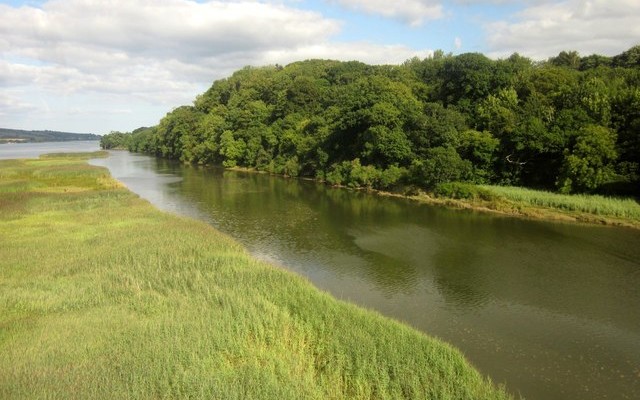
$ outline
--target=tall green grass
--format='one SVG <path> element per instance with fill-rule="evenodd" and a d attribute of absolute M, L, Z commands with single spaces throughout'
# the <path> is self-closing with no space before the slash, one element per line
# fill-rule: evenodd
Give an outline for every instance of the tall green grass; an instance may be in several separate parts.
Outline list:
<path fill-rule="evenodd" d="M 134 398 L 283 399 L 500 399 L 510 396 L 477 373 L 458 351 L 439 341 L 379 315 L 336 300 L 295 275 L 251 258 L 239 244 L 203 223 L 161 213 L 106 176 L 106 170 L 79 163 L 77 159 L 61 158 L 0 161 L 0 399 Z"/>
<path fill-rule="evenodd" d="M 640 204 L 633 199 L 614 198 L 597 195 L 583 195 L 579 194 L 567 195 L 516 187 L 512 187 L 481 185 L 480 188 L 493 194 L 511 201 L 539 207 L 545 207 L 575 212 L 587 213 L 602 216 L 628 219 L 636 221 L 640 221 Z"/>

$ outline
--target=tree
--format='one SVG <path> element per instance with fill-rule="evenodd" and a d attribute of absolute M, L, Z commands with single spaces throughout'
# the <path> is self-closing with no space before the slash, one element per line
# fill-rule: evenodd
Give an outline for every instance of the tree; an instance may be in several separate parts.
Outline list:
<path fill-rule="evenodd" d="M 100 140 L 100 147 L 107 150 L 110 149 L 126 149 L 130 138 L 130 136 L 122 132 L 115 131 L 111 131 L 110 133 L 102 136 Z"/>
<path fill-rule="evenodd" d="M 468 129 L 466 121 L 465 115 L 454 109 L 446 108 L 439 103 L 425 103 L 423 114 L 414 121 L 414 125 L 408 130 L 407 135 L 413 146 L 414 152 L 418 157 L 425 157 L 429 149 L 435 147 L 444 147 L 451 146 L 456 147 L 459 143 L 459 137 L 460 133 Z"/>
<path fill-rule="evenodd" d="M 581 83 L 578 90 L 579 94 L 579 98 L 582 106 L 595 123 L 605 126 L 609 125 L 611 121 L 611 105 L 607 87 L 603 80 L 597 77 L 592 77 Z"/>
<path fill-rule="evenodd" d="M 635 68 L 640 67 L 640 45 L 637 45 L 624 52 L 619 55 L 613 57 L 612 62 L 613 66 L 628 68 Z"/>
<path fill-rule="evenodd" d="M 490 132 L 485 131 L 481 132 L 469 129 L 463 132 L 460 136 L 460 142 L 456 149 L 461 158 L 469 161 L 472 165 L 473 173 L 471 177 L 472 180 L 479 183 L 485 183 L 490 182 L 493 177 L 493 173 L 496 156 L 496 152 L 499 146 L 499 140 L 493 137 Z"/>
<path fill-rule="evenodd" d="M 228 167 L 235 167 L 243 157 L 246 149 L 246 143 L 241 139 L 234 138 L 233 131 L 227 130 L 222 133 L 220 140 L 220 155 L 223 156 L 223 166 Z"/>
<path fill-rule="evenodd" d="M 411 167 L 411 171 L 415 183 L 426 188 L 434 188 L 437 184 L 455 181 L 468 180 L 472 174 L 472 167 L 471 162 L 467 160 L 463 160 L 453 147 L 437 147 L 428 150 L 426 159 L 420 160 L 415 160 Z"/>
<path fill-rule="evenodd" d="M 558 189 L 564 193 L 593 191 L 613 176 L 613 163 L 617 156 L 615 147 L 616 139 L 615 132 L 605 127 L 596 125 L 588 125 L 580 131 L 572 150 L 565 150 L 565 157 L 562 172 L 558 180 Z"/>
<path fill-rule="evenodd" d="M 581 59 L 577 51 L 561 51 L 557 56 L 550 59 L 550 63 L 556 66 L 570 68 L 575 69 L 579 69 L 580 65 Z"/>
<path fill-rule="evenodd" d="M 499 91 L 497 95 L 490 95 L 478 104 L 477 111 L 477 119 L 478 129 L 490 131 L 496 137 L 502 137 L 513 132 L 517 124 L 518 98 L 516 91 L 512 88 L 507 88 Z"/>
<path fill-rule="evenodd" d="M 612 63 L 612 58 L 595 54 L 592 55 L 581 58 L 580 63 L 580 70 L 583 71 L 600 67 L 609 67 Z"/>
<path fill-rule="evenodd" d="M 612 101 L 612 113 L 613 127 L 618 131 L 619 148 L 621 160 L 634 163 L 640 164 L 640 88 L 634 87 L 630 87 L 620 92 Z"/>
<path fill-rule="evenodd" d="M 362 154 L 363 158 L 370 163 L 378 166 L 384 168 L 390 165 L 399 164 L 406 165 L 412 157 L 411 144 L 402 130 L 398 128 L 390 129 L 383 125 L 377 125 L 367 129 L 365 133 L 366 142 Z"/>
<path fill-rule="evenodd" d="M 628 87 L 618 93 L 612 100 L 612 126 L 616 129 L 618 136 L 617 149 L 619 153 L 619 163 L 617 168 L 617 172 L 620 176 L 620 180 L 629 182 L 630 189 L 626 191 L 640 196 L 640 89 L 636 87 Z"/>
<path fill-rule="evenodd" d="M 181 106 L 166 115 L 160 122 L 156 130 L 157 139 L 160 155 L 168 158 L 177 159 L 183 158 L 186 161 L 192 161 L 191 151 L 194 145 L 200 140 L 199 121 L 203 114 L 197 111 L 194 107 L 186 106 Z M 186 154 L 182 153 L 186 150 Z"/>
<path fill-rule="evenodd" d="M 469 110 L 472 103 L 486 97 L 494 90 L 500 89 L 493 86 L 493 79 L 495 70 L 495 66 L 494 62 L 482 54 L 476 53 L 467 53 L 445 60 L 439 77 L 442 81 L 441 91 L 439 98 L 446 105 L 456 105 L 461 109 L 465 111 Z"/>

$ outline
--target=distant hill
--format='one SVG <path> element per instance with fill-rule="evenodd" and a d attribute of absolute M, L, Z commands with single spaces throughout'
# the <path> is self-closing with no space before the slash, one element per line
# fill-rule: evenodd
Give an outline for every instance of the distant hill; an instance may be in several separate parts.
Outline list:
<path fill-rule="evenodd" d="M 101 136 L 93 134 L 83 133 L 75 133 L 52 131 L 48 130 L 40 131 L 34 131 L 0 128 L 0 143 L 5 143 L 10 142 L 14 143 L 25 142 L 55 142 L 68 141 L 91 140 L 100 140 Z"/>

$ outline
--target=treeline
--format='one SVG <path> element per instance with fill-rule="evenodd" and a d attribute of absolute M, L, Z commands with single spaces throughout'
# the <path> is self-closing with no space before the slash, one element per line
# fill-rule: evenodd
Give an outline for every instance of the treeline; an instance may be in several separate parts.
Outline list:
<path fill-rule="evenodd" d="M 495 61 L 475 52 L 454 56 L 438 51 L 427 59 L 414 58 L 399 66 L 372 66 L 357 62 L 314 60 L 293 63 L 284 67 L 243 68 L 226 79 L 218 80 L 190 106 L 179 107 L 166 115 L 157 126 L 124 134 L 116 132 L 103 137 L 103 148 L 119 147 L 191 163 L 246 167 L 283 175 L 313 177 L 331 184 L 385 189 L 409 185 L 430 189 L 443 182 L 458 181 L 532 187 L 563 192 L 595 192 L 625 194 L 638 193 L 640 156 L 640 45 L 614 57 L 595 55 L 581 57 L 577 52 L 564 52 L 544 62 L 535 62 L 517 54 Z"/>
<path fill-rule="evenodd" d="M 65 141 L 88 140 L 101 140 L 100 135 L 85 133 L 74 133 L 44 130 L 23 130 L 0 128 L 0 143 L 5 142 L 56 142 Z"/>

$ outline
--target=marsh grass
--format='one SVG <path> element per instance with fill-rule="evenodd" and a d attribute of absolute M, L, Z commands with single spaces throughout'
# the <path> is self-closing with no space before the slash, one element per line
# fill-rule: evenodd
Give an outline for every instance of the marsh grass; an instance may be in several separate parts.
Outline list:
<path fill-rule="evenodd" d="M 510 187 L 482 185 L 479 187 L 493 194 L 497 197 L 501 197 L 510 201 L 532 206 L 552 208 L 561 210 L 591 214 L 599 216 L 629 219 L 635 221 L 640 221 L 640 205 L 636 200 L 629 198 L 622 198 L 608 197 L 597 195 L 584 195 L 578 194 L 566 195 L 549 192 L 516 187 Z"/>
<path fill-rule="evenodd" d="M 238 243 L 203 223 L 161 213 L 107 177 L 107 170 L 83 164 L 83 157 L 65 155 L 34 160 L 0 161 L 0 374 L 0 399 L 134 398 L 285 399 L 500 399 L 510 396 L 477 373 L 458 351 L 443 343 L 379 315 L 336 300 L 299 277 L 250 257 Z"/>

